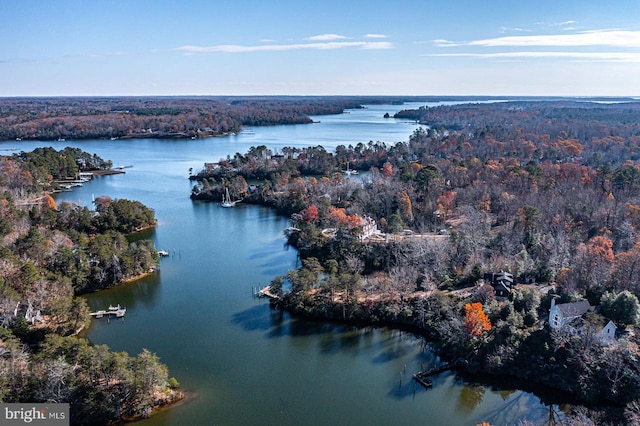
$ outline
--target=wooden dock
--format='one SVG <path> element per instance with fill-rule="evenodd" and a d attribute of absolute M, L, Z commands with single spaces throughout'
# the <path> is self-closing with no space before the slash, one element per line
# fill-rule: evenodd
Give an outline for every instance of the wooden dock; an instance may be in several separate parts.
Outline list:
<path fill-rule="evenodd" d="M 426 388 L 429 388 L 433 386 L 433 382 L 429 377 L 451 369 L 453 365 L 446 363 L 441 365 L 413 374 L 413 379 L 422 385 Z"/>

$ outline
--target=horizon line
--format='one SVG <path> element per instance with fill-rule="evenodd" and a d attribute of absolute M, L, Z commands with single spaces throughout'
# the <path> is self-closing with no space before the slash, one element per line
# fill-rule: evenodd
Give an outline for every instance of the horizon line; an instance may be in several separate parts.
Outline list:
<path fill-rule="evenodd" d="M 172 97 L 176 98 L 199 97 L 261 97 L 265 98 L 272 97 L 296 97 L 300 98 L 309 97 L 357 97 L 376 98 L 395 97 L 399 98 L 403 97 L 416 98 L 461 98 L 465 97 L 486 98 L 628 98 L 640 100 L 640 95 L 608 95 L 604 94 L 598 95 L 580 95 L 538 94 L 534 95 L 528 94 L 433 94 L 352 94 L 125 94 L 109 94 L 111 95 L 98 94 L 76 95 L 78 94 L 58 95 L 34 95 L 0 95 L 0 99 L 15 98 L 111 98 L 134 97 Z"/>

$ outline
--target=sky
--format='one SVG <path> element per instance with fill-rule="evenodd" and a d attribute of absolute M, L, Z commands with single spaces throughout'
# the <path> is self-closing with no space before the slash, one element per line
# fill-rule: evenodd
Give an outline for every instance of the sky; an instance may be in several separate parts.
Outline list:
<path fill-rule="evenodd" d="M 240 95 L 373 95 L 614 96 L 640 96 L 640 0 L 438 0 L 177 0 L 0 0 L 0 96 Z"/>

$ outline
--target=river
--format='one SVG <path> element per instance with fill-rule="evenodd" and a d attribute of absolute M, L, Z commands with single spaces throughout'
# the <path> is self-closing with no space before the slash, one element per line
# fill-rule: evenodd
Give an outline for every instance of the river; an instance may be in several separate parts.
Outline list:
<path fill-rule="evenodd" d="M 272 278 L 296 267 L 296 251 L 286 247 L 283 232 L 290 222 L 266 207 L 239 204 L 233 209 L 221 209 L 217 203 L 193 202 L 189 199 L 191 184 L 187 179 L 189 169 L 198 170 L 207 162 L 245 152 L 252 146 L 263 145 L 270 147 L 322 145 L 330 151 L 337 146 L 380 140 L 389 143 L 407 140 L 417 124 L 383 117 L 384 113 L 418 105 L 376 105 L 339 115 L 313 117 L 315 124 L 248 128 L 239 134 L 222 138 L 190 140 L 100 140 L 53 142 L 0 142 L 0 154 L 8 154 L 12 148 L 29 151 L 39 146 L 77 147 L 127 167 L 124 174 L 99 177 L 79 188 L 57 195 L 57 202 L 70 201 L 89 206 L 93 196 L 108 195 L 114 198 L 137 199 L 155 210 L 159 226 L 141 235 L 154 241 L 157 248 L 169 251 L 156 273 L 139 281 L 85 296 L 93 311 L 116 303 L 128 308 L 125 320 L 94 320 L 86 335 L 95 344 L 106 344 L 113 350 L 138 354 L 144 347 L 157 354 L 192 397 L 187 401 L 138 424 L 149 425 L 471 425 L 489 421 L 492 425 L 513 424 L 524 418 L 537 422 L 549 417 L 550 408 L 558 412 L 558 407 L 514 385 L 469 382 L 450 372 L 435 376 L 433 389 L 425 390 L 411 380 L 411 374 L 440 361 L 412 334 L 381 328 L 363 328 L 297 319 L 270 309 L 266 300 L 252 298 L 252 288 L 268 284 Z"/>

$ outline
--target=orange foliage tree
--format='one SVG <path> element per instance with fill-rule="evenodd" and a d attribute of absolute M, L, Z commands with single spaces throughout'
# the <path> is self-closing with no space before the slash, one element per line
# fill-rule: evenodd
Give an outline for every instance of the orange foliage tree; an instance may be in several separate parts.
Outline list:
<path fill-rule="evenodd" d="M 611 264 L 614 259 L 614 254 L 612 249 L 613 243 L 609 238 L 602 236 L 595 236 L 588 241 L 586 246 L 587 254 L 594 262 L 599 263 Z"/>
<path fill-rule="evenodd" d="M 346 215 L 344 208 L 329 207 L 329 212 L 330 216 L 335 223 L 339 226 L 344 227 L 351 229 L 362 225 L 362 220 L 356 215 Z"/>
<path fill-rule="evenodd" d="M 443 194 L 438 197 L 437 203 L 437 207 L 442 213 L 445 219 L 447 218 L 454 205 L 456 193 L 451 191 L 444 191 Z"/>
<path fill-rule="evenodd" d="M 55 201 L 51 195 L 47 194 L 45 194 L 44 199 L 44 205 L 46 208 L 50 208 L 54 210 L 58 210 L 57 205 Z"/>
<path fill-rule="evenodd" d="M 411 223 L 414 219 L 411 199 L 406 191 L 401 191 L 398 196 L 398 206 L 402 217 L 405 222 Z"/>
<path fill-rule="evenodd" d="M 314 205 L 312 205 L 302 211 L 302 218 L 305 222 L 310 223 L 315 222 L 318 220 L 319 216 L 318 208 Z"/>
<path fill-rule="evenodd" d="M 391 177 L 394 176 L 393 168 L 391 164 L 389 162 L 385 162 L 387 163 L 384 163 L 382 171 L 383 171 L 383 176 L 387 177 Z"/>
<path fill-rule="evenodd" d="M 483 310 L 482 304 L 479 301 L 474 303 L 465 305 L 465 325 L 470 336 L 480 336 L 485 332 L 490 330 L 492 326 L 489 319 Z"/>

